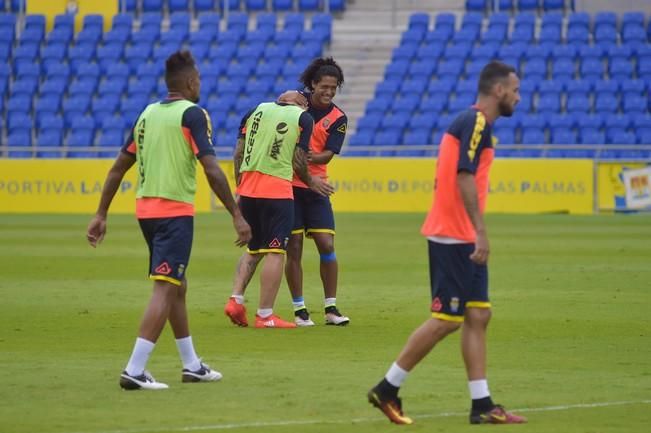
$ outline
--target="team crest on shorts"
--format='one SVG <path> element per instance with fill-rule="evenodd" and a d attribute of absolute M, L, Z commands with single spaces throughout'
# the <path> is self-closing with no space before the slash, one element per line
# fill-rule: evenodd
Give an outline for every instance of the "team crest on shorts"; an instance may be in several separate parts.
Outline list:
<path fill-rule="evenodd" d="M 441 311 L 442 307 L 441 301 L 440 300 L 437 296 L 433 301 L 431 307 L 431 311 L 433 312 L 437 312 Z"/>
<path fill-rule="evenodd" d="M 450 303 L 450 311 L 454 313 L 458 312 L 459 306 L 459 298 L 457 297 L 452 297 Z"/>
<path fill-rule="evenodd" d="M 281 246 L 280 241 L 276 238 L 275 238 L 269 243 L 269 247 L 272 248 L 279 248 Z"/>
<path fill-rule="evenodd" d="M 164 275 L 168 275 L 173 271 L 167 262 L 164 262 L 155 268 L 155 273 Z"/>
<path fill-rule="evenodd" d="M 184 272 L 185 268 L 185 266 L 184 264 L 180 264 L 178 268 L 177 273 L 178 276 L 182 276 Z"/>

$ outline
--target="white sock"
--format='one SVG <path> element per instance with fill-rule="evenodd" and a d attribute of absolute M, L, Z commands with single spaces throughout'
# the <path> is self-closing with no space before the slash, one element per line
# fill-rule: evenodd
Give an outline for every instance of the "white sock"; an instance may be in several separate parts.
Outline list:
<path fill-rule="evenodd" d="M 482 379 L 478 380 L 468 381 L 468 386 L 471 398 L 473 400 L 489 397 L 490 395 L 486 379 Z"/>
<path fill-rule="evenodd" d="M 267 318 L 271 316 L 273 312 L 273 309 L 271 308 L 268 308 L 264 309 L 258 309 L 257 311 L 257 315 L 262 318 Z"/>
<path fill-rule="evenodd" d="M 142 374 L 148 361 L 149 357 L 155 346 L 155 343 L 149 341 L 139 337 L 136 340 L 131 356 L 125 369 L 130 376 L 138 376 Z"/>
<path fill-rule="evenodd" d="M 336 298 L 325 298 L 324 302 L 325 308 L 336 305 Z"/>
<path fill-rule="evenodd" d="M 231 298 L 235 299 L 236 303 L 240 305 L 244 304 L 244 296 L 242 295 L 231 295 Z"/>
<path fill-rule="evenodd" d="M 187 369 L 191 371 L 195 371 L 201 369 L 201 364 L 199 359 L 195 351 L 193 344 L 192 337 L 188 335 L 188 337 L 177 339 L 176 340 L 177 347 L 183 364 L 184 369 Z"/>
<path fill-rule="evenodd" d="M 400 387 L 406 378 L 409 372 L 403 369 L 395 362 L 391 366 L 386 375 L 385 374 L 385 379 L 392 385 L 396 387 Z"/>

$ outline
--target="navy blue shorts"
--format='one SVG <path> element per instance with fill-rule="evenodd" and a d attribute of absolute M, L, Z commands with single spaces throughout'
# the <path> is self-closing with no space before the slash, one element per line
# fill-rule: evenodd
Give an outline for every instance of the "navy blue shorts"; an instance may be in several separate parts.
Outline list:
<path fill-rule="evenodd" d="M 177 285 L 182 285 L 189 262 L 193 239 L 193 216 L 181 216 L 180 217 L 139 219 L 139 225 L 149 248 L 150 255 L 149 274 L 149 279 L 167 281 Z"/>
<path fill-rule="evenodd" d="M 326 233 L 335 234 L 335 228 L 334 215 L 329 197 L 321 195 L 308 188 L 293 187 L 294 199 L 294 222 L 292 230 L 292 234 L 304 233 L 309 237 L 311 233 Z"/>
<path fill-rule="evenodd" d="M 430 278 L 432 302 L 431 308 L 433 317 L 443 320 L 463 322 L 465 307 L 486 308 L 491 308 L 488 296 L 488 266 L 474 263 L 469 257 L 474 252 L 475 244 L 443 244 L 428 240 Z"/>
<path fill-rule="evenodd" d="M 276 199 L 256 198 L 241 196 L 239 200 L 239 205 L 243 216 L 252 229 L 252 237 L 248 245 L 248 252 L 252 254 L 275 252 L 273 253 L 285 253 L 287 244 L 291 231 L 294 212 L 293 199 Z"/>

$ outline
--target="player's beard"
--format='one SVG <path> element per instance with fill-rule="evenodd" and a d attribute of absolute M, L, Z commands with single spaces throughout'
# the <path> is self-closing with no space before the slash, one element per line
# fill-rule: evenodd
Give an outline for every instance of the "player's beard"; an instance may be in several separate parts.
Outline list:
<path fill-rule="evenodd" d="M 499 113 L 500 111 L 500 116 L 505 117 L 511 117 L 514 111 L 514 107 L 508 104 L 504 101 L 500 101 L 498 105 Z"/>

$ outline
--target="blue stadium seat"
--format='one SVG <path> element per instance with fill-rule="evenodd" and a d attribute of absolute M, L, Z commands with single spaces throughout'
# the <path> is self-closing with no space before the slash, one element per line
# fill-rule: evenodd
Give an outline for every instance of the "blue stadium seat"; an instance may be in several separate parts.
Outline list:
<path fill-rule="evenodd" d="M 597 113 L 613 113 L 618 111 L 619 107 L 619 100 L 615 95 L 608 93 L 605 94 L 597 94 L 594 108 Z"/>
<path fill-rule="evenodd" d="M 594 39 L 595 43 L 600 44 L 609 43 L 616 44 L 618 39 L 618 34 L 615 28 L 609 27 L 597 27 L 594 35 Z"/>
<path fill-rule="evenodd" d="M 566 58 L 561 58 L 552 62 L 552 78 L 557 79 L 564 77 L 572 79 L 574 77 L 575 71 L 574 61 Z"/>
<path fill-rule="evenodd" d="M 384 77 L 387 78 L 397 78 L 405 76 L 409 67 L 409 61 L 401 60 L 392 62 L 386 67 Z"/>
<path fill-rule="evenodd" d="M 537 104 L 537 112 L 542 113 L 552 113 L 560 111 L 560 100 L 559 95 L 551 94 L 545 94 L 540 97 Z"/>
<path fill-rule="evenodd" d="M 588 95 L 592 88 L 592 83 L 591 81 L 579 79 L 580 80 L 571 80 L 567 82 L 567 85 L 565 90 L 570 97 L 574 95 Z"/>
<path fill-rule="evenodd" d="M 222 79 L 217 84 L 217 90 L 221 97 L 225 94 L 232 94 L 236 95 L 240 93 L 243 89 L 243 84 L 240 80 L 232 79 Z"/>
<path fill-rule="evenodd" d="M 162 11 L 163 7 L 163 0 L 142 0 L 141 5 L 142 3 L 142 10 L 145 12 L 153 12 Z"/>
<path fill-rule="evenodd" d="M 437 64 L 435 60 L 429 60 L 426 59 L 422 60 L 418 60 L 414 62 L 409 66 L 408 75 L 418 77 L 421 81 L 421 88 L 424 84 L 423 80 L 428 80 L 431 75 L 435 72 Z"/>
<path fill-rule="evenodd" d="M 272 6 L 273 10 L 277 12 L 280 11 L 289 11 L 293 10 L 293 0 L 272 0 Z"/>
<path fill-rule="evenodd" d="M 393 100 L 391 107 L 393 112 L 399 112 L 409 114 L 415 110 L 418 106 L 420 102 L 420 95 L 409 94 L 405 94 L 400 97 Z"/>
<path fill-rule="evenodd" d="M 610 62 L 609 73 L 611 79 L 616 80 L 622 81 L 632 79 L 633 75 L 633 65 L 630 61 L 626 60 L 621 60 L 615 59 Z"/>
<path fill-rule="evenodd" d="M 11 87 L 11 97 L 18 97 L 23 96 L 31 99 L 35 95 L 38 84 L 38 77 L 25 77 L 14 81 Z"/>
<path fill-rule="evenodd" d="M 584 78 L 590 76 L 602 78 L 603 74 L 604 67 L 602 61 L 592 58 L 587 58 L 581 62 L 580 69 L 580 76 Z"/>
<path fill-rule="evenodd" d="M 36 156 L 39 158 L 58 158 L 62 155 L 60 149 L 63 143 L 62 138 L 62 130 L 56 129 L 43 129 L 45 130 L 40 130 L 35 144 L 41 148 L 46 147 L 52 148 L 45 151 L 38 151 Z"/>
<path fill-rule="evenodd" d="M 32 156 L 32 151 L 26 148 L 32 147 L 31 137 L 31 133 L 28 131 L 16 131 L 8 134 L 7 139 L 7 146 L 14 147 L 25 148 L 25 150 L 10 150 L 7 155 L 11 158 L 28 158 Z"/>
<path fill-rule="evenodd" d="M 365 112 L 366 114 L 375 113 L 380 113 L 384 114 L 386 112 L 390 109 L 394 99 L 393 97 L 385 96 L 383 97 L 376 97 L 368 101 L 366 105 Z"/>
<path fill-rule="evenodd" d="M 71 124 L 71 128 L 75 131 L 85 131 L 89 133 L 94 134 L 96 126 L 94 118 L 92 116 L 86 115 L 87 116 L 82 116 L 74 118 Z"/>
<path fill-rule="evenodd" d="M 408 127 L 413 130 L 418 129 L 426 129 L 431 132 L 432 127 L 436 120 L 434 115 L 429 112 L 421 112 L 412 115 L 409 120 Z"/>
<path fill-rule="evenodd" d="M 619 91 L 619 82 L 616 80 L 598 80 L 594 82 L 594 90 L 595 94 L 605 94 L 603 93 L 614 94 Z"/>
<path fill-rule="evenodd" d="M 425 113 L 429 116 L 441 112 L 446 109 L 447 105 L 447 98 L 443 97 L 439 94 L 435 94 L 427 97 L 422 98 L 418 107 L 421 112 Z"/>
<path fill-rule="evenodd" d="M 103 15 L 97 14 L 88 14 L 83 17 L 82 26 L 82 30 L 93 30 L 103 32 L 104 19 Z"/>
<path fill-rule="evenodd" d="M 566 108 L 568 113 L 586 113 L 591 111 L 591 103 L 590 98 L 587 93 L 575 93 L 568 96 L 567 104 Z"/>
<path fill-rule="evenodd" d="M 361 146 L 368 146 L 372 145 L 374 132 L 370 131 L 357 131 L 351 138 L 347 144 L 352 147 Z M 363 154 L 358 154 L 353 156 L 368 156 L 368 152 L 363 152 Z M 347 153 L 350 155 L 350 152 Z"/>
<path fill-rule="evenodd" d="M 545 144 L 546 140 L 545 133 L 541 130 L 529 128 L 523 131 L 522 136 L 521 142 L 524 144 Z"/>
<path fill-rule="evenodd" d="M 651 115 L 648 111 L 643 113 L 633 113 L 632 115 L 634 128 L 637 130 L 642 129 L 651 129 Z"/>
<path fill-rule="evenodd" d="M 552 113 L 549 117 L 549 123 L 553 128 L 562 129 L 572 129 L 576 127 L 578 119 L 574 115 L 562 113 Z"/>
<path fill-rule="evenodd" d="M 543 80 L 547 77 L 547 64 L 544 60 L 537 58 L 533 58 L 525 62 L 523 72 L 524 70 L 523 76 L 528 79 Z"/>
<path fill-rule="evenodd" d="M 573 28 L 569 28 L 567 32 L 566 39 L 567 43 L 572 45 L 585 44 L 589 44 L 590 36 L 588 28 L 578 27 Z"/>
<path fill-rule="evenodd" d="M 320 7 L 319 0 L 298 0 L 298 8 L 300 11 L 311 12 L 319 10 Z"/>
<path fill-rule="evenodd" d="M 545 11 L 558 10 L 563 10 L 565 6 L 565 1 L 563 0 L 543 0 L 543 8 Z"/>
<path fill-rule="evenodd" d="M 98 155 L 100 157 L 115 157 L 118 151 L 117 148 L 124 144 L 124 137 L 122 133 L 113 131 L 102 132 L 97 145 L 100 147 L 107 148 L 112 147 L 116 149 L 113 151 L 109 151 L 99 152 Z"/>
<path fill-rule="evenodd" d="M 589 144 L 596 145 L 605 144 L 606 139 L 604 133 L 597 129 L 593 128 L 582 128 L 579 132 L 580 144 Z"/>
<path fill-rule="evenodd" d="M 538 5 L 538 0 L 518 0 L 518 10 L 521 11 L 534 11 L 538 9 L 539 3 Z"/>
<path fill-rule="evenodd" d="M 407 30 L 418 30 L 422 33 L 428 32 L 429 24 L 429 14 L 421 12 L 417 12 L 411 14 L 408 19 Z"/>
<path fill-rule="evenodd" d="M 340 12 L 345 10 L 346 4 L 346 0 L 330 0 L 329 5 L 331 13 L 332 12 Z"/>
<path fill-rule="evenodd" d="M 69 85 L 68 91 L 70 95 L 90 95 L 94 94 L 97 86 L 97 80 L 93 78 L 88 79 L 76 80 Z"/>
<path fill-rule="evenodd" d="M 395 112 L 397 113 L 386 114 L 383 118 L 381 125 L 381 127 L 385 129 L 389 129 L 393 128 L 402 130 L 406 127 L 409 121 L 410 117 L 410 112 Z"/>
<path fill-rule="evenodd" d="M 577 139 L 577 135 L 574 131 L 561 128 L 553 129 L 551 133 L 551 144 L 575 144 L 579 141 Z"/>
<path fill-rule="evenodd" d="M 651 128 L 644 128 L 642 129 L 637 129 L 636 132 L 636 139 L 638 144 L 651 145 Z"/>
<path fill-rule="evenodd" d="M 27 113 L 31 111 L 32 105 L 31 97 L 24 96 L 20 96 L 12 97 L 8 100 L 7 107 L 7 111 L 15 113 Z"/>
<path fill-rule="evenodd" d="M 111 44 L 118 45 L 122 49 L 127 42 L 131 38 L 131 33 L 123 30 L 123 28 L 119 28 L 117 29 L 113 29 L 105 33 L 101 36 L 104 46 Z M 151 37 L 152 41 L 156 36 L 154 35 Z"/>
<path fill-rule="evenodd" d="M 438 67 L 438 75 L 441 76 L 458 77 L 463 72 L 464 66 L 464 60 L 458 60 L 454 59 L 452 60 L 443 60 L 439 62 Z"/>
<path fill-rule="evenodd" d="M 647 35 L 643 27 L 629 27 L 623 29 L 622 34 L 622 42 L 626 44 L 637 42 L 643 43 L 647 43 Z"/>
<path fill-rule="evenodd" d="M 467 109 L 475 102 L 475 94 L 460 94 L 456 95 L 454 99 L 449 100 L 448 107 L 448 111 L 451 113 L 457 113 Z"/>
<path fill-rule="evenodd" d="M 430 129 L 413 129 L 405 132 L 403 136 L 403 144 L 408 145 L 425 145 L 430 144 L 430 137 L 431 133 Z"/>
<path fill-rule="evenodd" d="M 59 14 L 54 17 L 53 29 L 73 29 L 74 25 L 74 15 L 70 14 Z"/>
<path fill-rule="evenodd" d="M 445 49 L 444 45 L 438 42 L 430 42 L 419 46 L 415 43 L 415 48 L 417 48 L 416 54 L 415 58 L 427 60 L 425 59 L 437 60 L 442 56 Z"/>
<path fill-rule="evenodd" d="M 116 76 L 109 80 L 105 80 L 101 82 L 97 90 L 97 94 L 100 96 L 111 95 L 121 95 L 125 90 L 127 85 L 127 81 L 126 77 Z"/>
<path fill-rule="evenodd" d="M 609 143 L 616 144 L 629 145 L 636 144 L 636 138 L 635 133 L 619 129 L 613 129 L 607 131 L 606 136 Z"/>
<path fill-rule="evenodd" d="M 432 96 L 440 98 L 446 98 L 446 95 L 450 93 L 453 89 L 456 84 L 456 79 L 453 77 L 439 77 L 439 80 L 433 80 L 428 83 L 427 92 Z"/>
<path fill-rule="evenodd" d="M 114 15 L 112 19 L 112 23 L 111 30 L 118 30 L 125 33 L 130 34 L 132 29 L 133 23 L 133 15 L 129 13 L 119 13 Z"/>
<path fill-rule="evenodd" d="M 617 24 L 617 15 L 613 12 L 607 11 L 598 12 L 595 16 L 594 23 L 595 30 L 596 29 L 603 26 L 608 27 L 616 28 Z"/>
<path fill-rule="evenodd" d="M 53 94 L 47 94 L 39 97 L 35 104 L 34 110 L 36 114 L 38 123 L 41 117 L 42 116 L 47 114 L 52 115 L 56 114 L 59 110 L 61 105 L 62 98 L 62 94 L 57 95 Z"/>
<path fill-rule="evenodd" d="M 94 99 L 92 102 L 92 109 L 93 113 L 98 113 L 103 112 L 111 115 L 117 111 L 120 99 L 120 96 L 115 94 L 106 94 Z"/>
<path fill-rule="evenodd" d="M 26 130 L 31 131 L 32 127 L 32 117 L 25 112 L 14 112 L 8 113 L 7 130 L 8 134 L 14 132 L 21 130 Z"/>
<path fill-rule="evenodd" d="M 484 13 L 486 11 L 487 7 L 487 0 L 466 0 L 465 3 L 466 10 L 471 11 Z"/>
<path fill-rule="evenodd" d="M 402 130 L 398 129 L 384 129 L 386 130 L 381 130 L 376 133 L 373 139 L 373 145 L 382 146 L 395 146 L 401 144 Z"/>
<path fill-rule="evenodd" d="M 577 116 L 578 122 L 578 126 L 582 129 L 592 129 L 599 130 L 603 128 L 604 124 L 604 116 L 598 113 L 578 113 Z"/>
<path fill-rule="evenodd" d="M 383 118 L 383 114 L 379 113 L 373 113 L 364 115 L 358 119 L 357 126 L 357 131 L 364 130 L 368 130 L 373 131 L 379 128 L 382 122 Z"/>
<path fill-rule="evenodd" d="M 118 5 L 118 10 L 123 11 L 121 10 L 125 10 L 128 12 L 135 12 L 136 10 L 136 0 L 119 0 Z M 125 14 L 120 14 L 123 15 L 127 15 Z"/>
<path fill-rule="evenodd" d="M 609 115 L 605 117 L 605 126 L 607 130 L 628 130 L 631 126 L 634 120 L 626 114 L 616 114 L 614 115 Z"/>
<path fill-rule="evenodd" d="M 648 110 L 648 98 L 644 96 L 638 95 L 628 95 L 622 98 L 622 107 L 624 111 L 629 113 L 640 112 L 644 112 Z"/>

